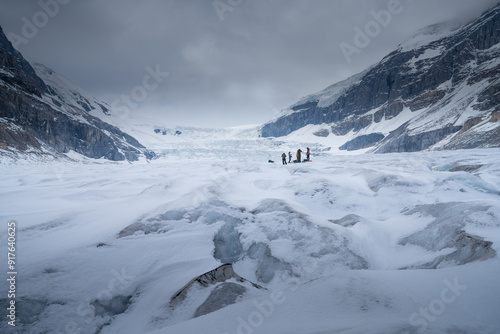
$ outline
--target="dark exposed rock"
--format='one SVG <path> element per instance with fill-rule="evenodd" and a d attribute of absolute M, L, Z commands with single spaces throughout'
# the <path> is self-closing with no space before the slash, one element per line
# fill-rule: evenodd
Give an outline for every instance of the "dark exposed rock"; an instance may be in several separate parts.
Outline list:
<path fill-rule="evenodd" d="M 385 137 L 383 134 L 379 133 L 371 133 L 373 134 L 359 136 L 352 140 L 347 142 L 343 145 L 339 147 L 340 150 L 344 150 L 351 151 L 365 148 L 370 147 L 374 145 Z"/>
<path fill-rule="evenodd" d="M 448 136 L 459 131 L 463 127 L 449 124 L 449 125 L 440 129 L 434 130 L 413 135 L 408 135 L 407 131 L 406 124 L 394 131 L 382 141 L 380 147 L 375 150 L 376 153 L 403 152 L 414 152 L 423 150 L 428 148 L 442 140 Z"/>
<path fill-rule="evenodd" d="M 327 129 L 323 129 L 318 131 L 317 131 L 312 134 L 319 137 L 327 137 L 330 133 L 331 132 Z"/>
<path fill-rule="evenodd" d="M 236 274 L 231 264 L 224 264 L 195 278 L 189 282 L 182 288 L 173 295 L 170 300 L 170 307 L 174 308 L 184 301 L 189 291 L 193 286 L 193 285 L 197 284 L 203 287 L 207 287 L 215 284 L 224 282 L 230 279 L 234 279 L 239 282 L 248 282 L 254 287 L 258 289 L 264 289 L 264 288 L 256 284 L 250 282 Z"/>
<path fill-rule="evenodd" d="M 6 122 L 0 122 L 0 149 L 6 150 L 10 148 L 22 151 L 28 150 L 30 148 L 34 148 L 40 150 L 41 146 L 37 139 L 33 136 L 27 133 L 20 128 Z"/>
<path fill-rule="evenodd" d="M 473 128 L 466 132 L 457 134 L 457 135 L 450 139 L 448 143 L 442 146 L 441 149 L 446 150 L 463 149 L 482 148 L 497 147 L 499 146 L 500 132 L 500 127 L 498 126 L 488 131 L 477 131 Z"/>
<path fill-rule="evenodd" d="M 332 133 L 339 136 L 343 136 L 352 131 L 356 132 L 370 125 L 374 121 L 374 116 L 370 115 L 365 116 L 361 116 L 358 118 L 354 118 L 354 117 L 346 119 L 342 121 L 337 122 L 331 127 Z"/>
<path fill-rule="evenodd" d="M 461 165 L 452 168 L 448 171 L 453 172 L 463 171 L 467 172 L 473 172 L 479 169 L 485 165 Z"/>
<path fill-rule="evenodd" d="M 0 80 L 5 82 L 19 89 L 35 95 L 40 96 L 47 91 L 47 87 L 43 81 L 36 74 L 34 69 L 12 45 L 5 35 L 1 27 L 0 28 L 0 69 L 5 69 L 5 72 L 0 71 Z"/>
<path fill-rule="evenodd" d="M 364 220 L 363 218 L 355 214 L 349 214 L 338 220 L 331 220 L 329 221 L 333 223 L 339 225 L 343 227 L 351 227 Z"/>
<path fill-rule="evenodd" d="M 204 303 L 197 308 L 193 317 L 195 318 L 201 316 L 214 312 L 227 306 L 233 304 L 237 302 L 238 298 L 245 294 L 247 290 L 244 286 L 235 283 L 227 282 L 216 287 L 209 296 Z"/>
<path fill-rule="evenodd" d="M 165 228 L 165 225 L 159 222 L 142 222 L 138 221 L 138 222 L 133 223 L 125 228 L 119 232 L 118 237 L 121 238 L 133 235 L 137 233 L 145 234 L 167 232 L 161 228 Z"/>

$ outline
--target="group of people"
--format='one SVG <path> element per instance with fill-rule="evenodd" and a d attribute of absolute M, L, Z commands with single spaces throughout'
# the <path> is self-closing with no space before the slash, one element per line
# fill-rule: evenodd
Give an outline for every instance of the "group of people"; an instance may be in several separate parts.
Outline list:
<path fill-rule="evenodd" d="M 301 163 L 301 162 L 310 161 L 310 149 L 311 148 L 307 147 L 306 155 L 306 159 L 305 159 L 302 161 L 301 156 L 302 158 L 302 150 L 299 148 L 296 153 L 296 160 L 293 161 L 295 163 Z M 287 157 L 286 153 L 281 154 L 283 166 L 284 165 L 287 165 Z M 292 156 L 291 152 L 288 152 L 288 163 L 290 163 L 292 162 Z"/>

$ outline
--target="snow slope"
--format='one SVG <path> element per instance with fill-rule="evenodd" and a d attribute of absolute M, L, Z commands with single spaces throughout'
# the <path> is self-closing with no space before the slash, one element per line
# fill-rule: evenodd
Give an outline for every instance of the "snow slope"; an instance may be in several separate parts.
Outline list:
<path fill-rule="evenodd" d="M 251 333 L 287 334 L 358 333 L 500 333 L 500 291 L 498 279 L 500 275 L 500 149 L 347 156 L 313 152 L 312 163 L 282 165 L 267 163 L 267 156 L 276 157 L 286 147 L 295 147 L 296 143 L 255 140 L 250 146 L 262 148 L 260 155 L 250 155 L 236 147 L 221 157 L 218 152 L 191 147 L 149 162 L 96 162 L 73 155 L 74 161 L 42 161 L 25 165 L 0 160 L 0 217 L 5 226 L 0 232 L 2 252 L 7 254 L 7 223 L 14 220 L 17 225 L 17 327 L 10 327 L 2 316 L 1 333 L 212 333 L 216 334 Z M 236 274 L 248 280 L 246 284 L 234 279 L 205 286 L 195 284 L 180 303 L 173 305 L 170 298 L 196 277 L 212 270 L 226 262 L 232 263 Z M 217 311 L 192 318 L 217 290 L 235 298 L 213 300 L 208 305 Z M 2 306 L 6 301 L 7 283 L 2 279 L 0 286 Z M 200 133 L 199 146 L 209 145 Z M 0 269 L 6 274 L 8 265 L 5 259 Z M 249 281 L 266 289 L 257 289 Z"/>
<path fill-rule="evenodd" d="M 61 101 L 67 104 L 86 111 L 87 112 L 93 112 L 92 115 L 97 117 L 103 114 L 109 114 L 111 108 L 107 103 L 98 101 L 87 92 L 71 83 L 70 81 L 53 70 L 40 63 L 34 62 L 30 65 L 32 65 L 37 74 L 57 95 Z"/>
<path fill-rule="evenodd" d="M 405 52 L 418 49 L 433 42 L 441 39 L 447 37 L 458 30 L 461 27 L 451 22 L 445 22 L 443 23 L 435 24 L 423 28 L 418 31 L 412 36 L 398 46 L 398 49 L 403 52 Z"/>

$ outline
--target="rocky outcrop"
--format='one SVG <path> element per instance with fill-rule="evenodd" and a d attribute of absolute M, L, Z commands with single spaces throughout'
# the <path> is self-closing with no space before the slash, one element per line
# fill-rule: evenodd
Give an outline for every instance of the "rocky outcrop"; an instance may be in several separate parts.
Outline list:
<path fill-rule="evenodd" d="M 71 150 L 91 158 L 105 158 L 111 160 L 138 160 L 140 155 L 150 159 L 154 155 L 147 150 L 136 140 L 129 135 L 89 114 L 84 107 L 69 104 L 59 96 L 53 87 L 49 86 L 38 76 L 33 68 L 11 44 L 7 39 L 0 28 L 0 103 L 0 149 L 33 152 L 67 153 Z"/>
<path fill-rule="evenodd" d="M 243 278 L 236 274 L 231 264 L 224 264 L 195 278 L 188 283 L 171 297 L 169 304 L 171 310 L 177 309 L 188 297 L 195 286 L 202 289 L 212 289 L 207 299 L 194 311 L 193 318 L 195 318 L 218 310 L 235 303 L 246 293 L 248 289 L 267 290 L 261 286 L 253 283 Z M 233 282 L 226 282 L 229 280 L 233 280 Z"/>
<path fill-rule="evenodd" d="M 351 138 L 360 137 L 359 141 L 365 140 L 364 135 L 370 135 L 368 128 L 376 123 L 378 128 L 386 128 L 386 138 L 376 144 L 376 153 L 425 150 L 453 134 L 456 140 L 446 148 L 462 148 L 500 146 L 500 140 L 496 131 L 500 125 L 487 127 L 482 123 L 466 123 L 468 119 L 485 119 L 492 122 L 500 107 L 500 64 L 497 60 L 500 56 L 500 4 L 472 23 L 443 38 L 435 40 L 426 45 L 414 47 L 402 45 L 360 76 L 345 80 L 337 92 L 333 92 L 331 87 L 322 92 L 304 98 L 279 117 L 262 126 L 260 134 L 264 137 L 275 137 L 284 136 L 307 125 L 330 124 L 333 135 L 342 136 L 353 133 Z M 470 131 L 483 126 L 481 135 L 463 136 Z M 364 147 L 354 142 L 347 142 L 343 148 Z M 398 118 L 410 121 L 401 123 L 388 121 Z M 467 145 L 459 145 L 466 140 Z"/>
<path fill-rule="evenodd" d="M 370 147 L 374 145 L 385 137 L 383 134 L 379 133 L 371 133 L 373 134 L 359 136 L 352 140 L 339 147 L 340 150 L 344 150 L 351 151 L 365 148 Z"/>
<path fill-rule="evenodd" d="M 471 173 L 476 171 L 485 165 L 477 164 L 479 165 L 459 165 L 448 170 L 451 172 L 460 172 L 462 171 Z"/>
<path fill-rule="evenodd" d="M 328 137 L 330 133 L 331 132 L 327 129 L 323 129 L 319 130 L 313 133 L 313 135 L 314 135 L 318 137 Z"/>
<path fill-rule="evenodd" d="M 197 277 L 192 280 L 183 287 L 172 296 L 169 303 L 171 308 L 174 308 L 183 302 L 186 298 L 189 291 L 194 285 L 198 285 L 202 287 L 206 287 L 220 283 L 225 282 L 230 279 L 235 279 L 236 281 L 241 283 L 248 282 L 254 287 L 258 289 L 264 289 L 264 288 L 256 284 L 250 282 L 236 274 L 231 264 L 224 264 Z"/>
<path fill-rule="evenodd" d="M 214 312 L 227 306 L 236 303 L 239 298 L 247 292 L 247 288 L 241 285 L 234 283 L 228 282 L 230 283 L 223 283 L 215 288 L 208 297 L 203 304 L 198 307 L 194 314 L 194 318 L 208 314 Z"/>
<path fill-rule="evenodd" d="M 377 148 L 375 152 L 379 153 L 400 152 L 417 152 L 428 148 L 442 140 L 447 136 L 457 132 L 463 127 L 459 126 L 454 126 L 450 124 L 442 128 L 413 135 L 407 133 L 406 126 L 403 126 L 391 133 L 382 143 L 381 147 Z"/>
<path fill-rule="evenodd" d="M 36 150 L 41 150 L 41 146 L 37 139 L 33 136 L 25 132 L 20 128 L 13 124 L 12 125 L 5 121 L 0 122 L 0 150 L 4 150 L 13 149 L 21 151 L 26 151 L 31 148 L 33 148 Z"/>
<path fill-rule="evenodd" d="M 12 45 L 5 35 L 1 27 L 0 28 L 0 80 L 11 86 L 15 87 L 21 90 L 37 96 L 41 96 L 44 93 L 48 92 L 48 89 L 44 82 L 38 77 L 32 67 L 23 57 L 18 51 L 14 49 Z"/>

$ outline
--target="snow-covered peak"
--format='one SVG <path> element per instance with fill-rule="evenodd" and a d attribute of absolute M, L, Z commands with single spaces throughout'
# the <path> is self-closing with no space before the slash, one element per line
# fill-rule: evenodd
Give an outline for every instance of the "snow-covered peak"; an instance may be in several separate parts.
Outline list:
<path fill-rule="evenodd" d="M 401 52 L 406 52 L 418 49 L 431 43 L 437 41 L 450 35 L 456 32 L 461 27 L 455 23 L 451 22 L 447 22 L 445 23 L 436 24 L 425 27 L 419 30 L 412 36 L 408 39 L 399 45 L 397 50 Z"/>
<path fill-rule="evenodd" d="M 417 31 L 414 35 L 404 42 L 399 45 L 397 50 L 401 52 L 407 52 L 412 50 L 416 50 L 422 47 L 427 46 L 432 43 L 455 34 L 459 35 L 464 32 L 471 32 L 475 30 L 486 22 L 492 19 L 495 20 L 500 10 L 500 4 L 497 4 L 496 6 L 482 14 L 480 18 L 466 24 L 461 23 L 454 21 L 449 21 L 425 27 Z"/>
<path fill-rule="evenodd" d="M 300 110 L 299 106 L 304 105 L 311 102 L 317 102 L 317 106 L 323 108 L 327 107 L 331 105 L 351 87 L 355 85 L 362 80 L 364 76 L 371 68 L 371 67 L 365 70 L 346 79 L 332 85 L 317 93 L 311 94 L 301 98 L 298 102 L 287 108 L 282 110 L 275 118 L 279 118 L 293 113 Z"/>
<path fill-rule="evenodd" d="M 301 99 L 295 104 L 291 108 L 305 104 L 311 102 L 318 101 L 318 107 L 327 107 L 334 103 L 345 91 L 359 82 L 370 69 L 369 68 L 346 79 L 332 85 L 317 93 L 306 96 Z"/>
<path fill-rule="evenodd" d="M 56 94 L 59 98 L 66 103 L 71 104 L 78 108 L 82 109 L 88 112 L 96 110 L 108 115 L 110 107 L 105 102 L 99 101 L 89 93 L 73 84 L 67 79 L 53 70 L 46 66 L 37 62 L 33 62 L 31 65 L 35 70 L 37 75 L 52 89 L 52 93 Z"/>

